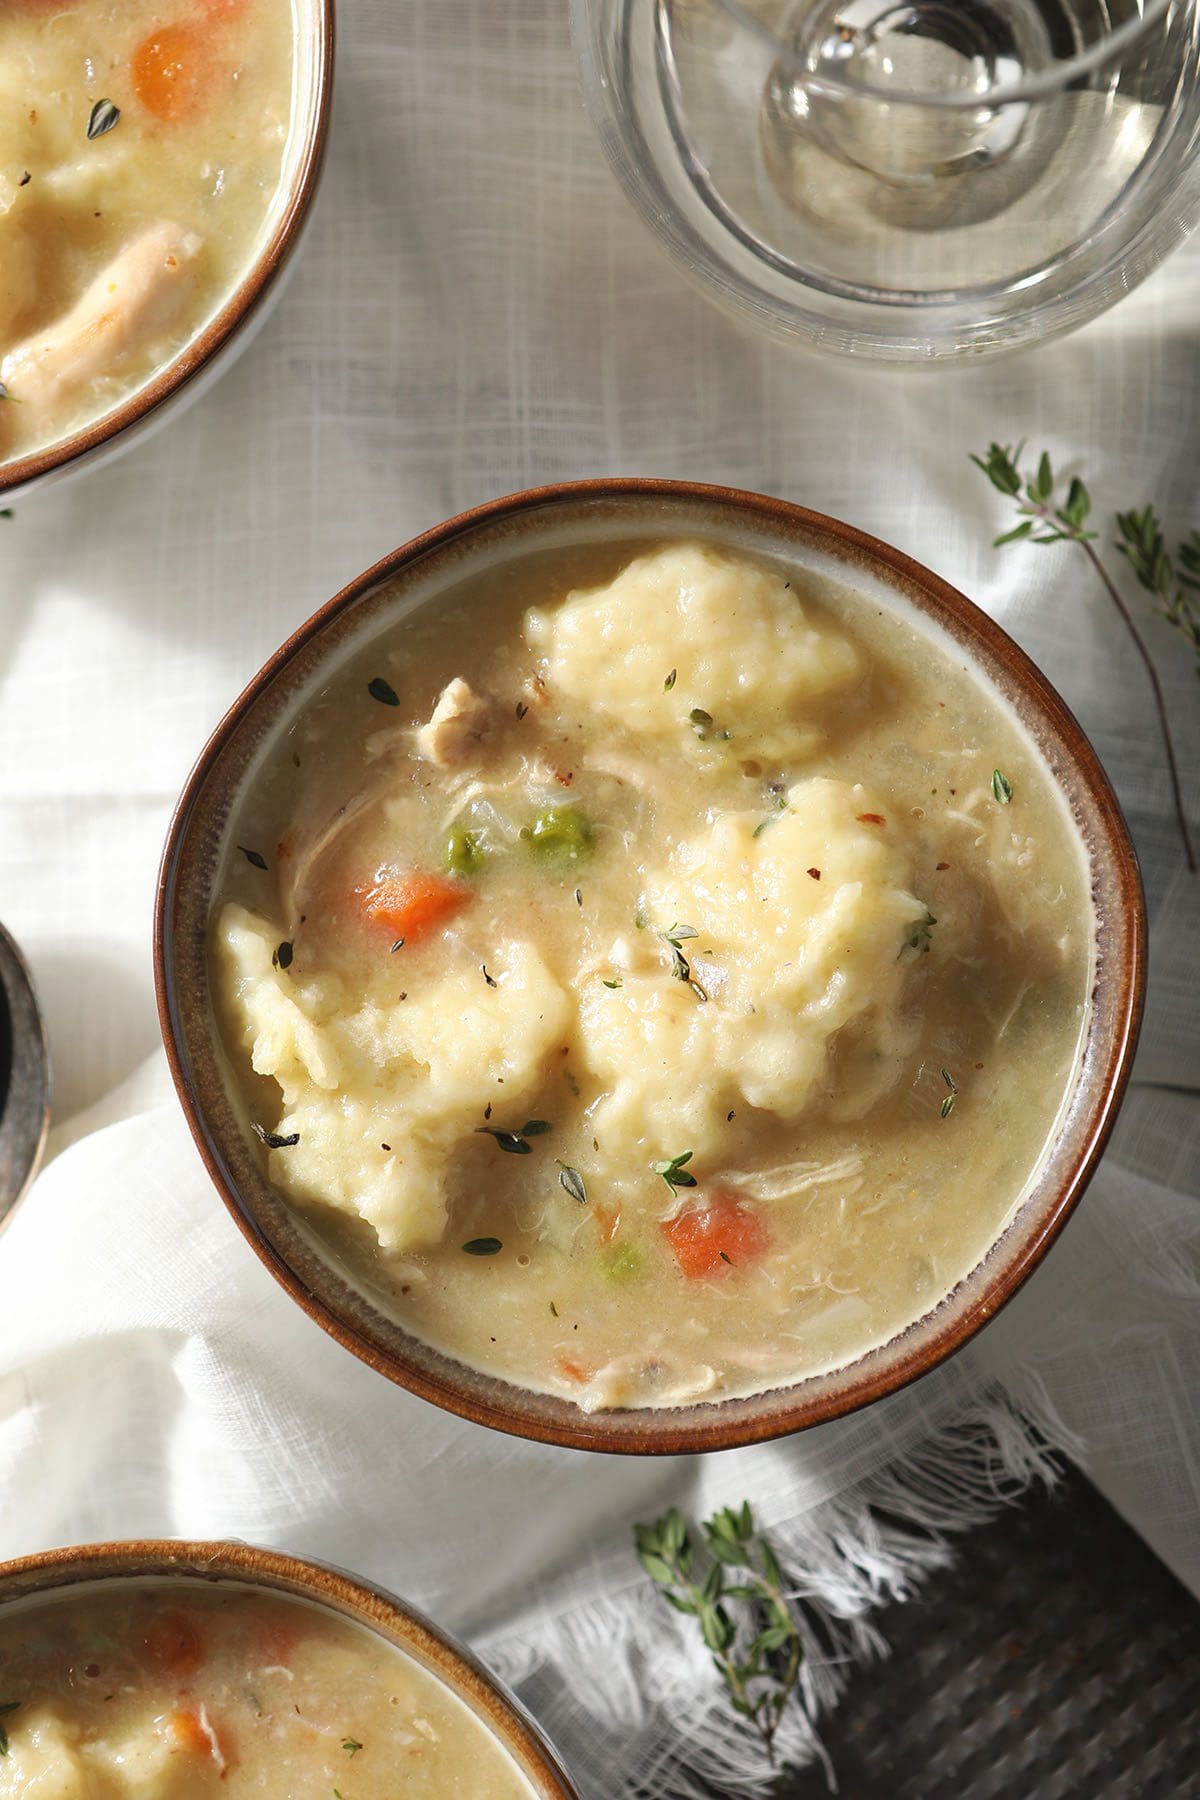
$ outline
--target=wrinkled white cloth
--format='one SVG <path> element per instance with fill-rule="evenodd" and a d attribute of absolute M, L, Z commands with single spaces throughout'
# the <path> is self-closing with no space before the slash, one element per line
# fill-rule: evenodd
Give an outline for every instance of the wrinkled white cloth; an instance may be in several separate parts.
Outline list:
<path fill-rule="evenodd" d="M 942 1540 L 1045 1468 L 1044 1442 L 1068 1448 L 1180 1577 L 1200 1594 L 1200 1033 L 1196 969 L 1200 885 L 1183 873 L 1148 693 L 1121 627 L 1077 553 L 989 543 L 1011 521 L 966 456 L 992 439 L 1028 439 L 1087 476 L 1100 517 L 1153 497 L 1175 535 L 1200 522 L 1200 373 L 1194 303 L 1200 244 L 1185 249 L 1121 307 L 1074 338 L 983 367 L 904 376 L 791 354 L 731 326 L 668 267 L 613 185 L 583 111 L 560 0 L 358 0 L 343 9 L 334 145 L 309 244 L 278 312 L 232 375 L 152 443 L 102 473 L 26 501 L 0 527 L 0 915 L 28 951 L 46 1008 L 57 1071 L 56 1156 L 0 1242 L 0 1556 L 91 1538 L 160 1533 L 243 1537 L 327 1558 L 389 1583 L 480 1643 L 557 1732 L 587 1796 L 690 1793 L 683 1764 L 703 1739 L 727 1791 L 756 1791 L 692 1642 L 648 1593 L 629 1551 L 629 1523 L 675 1501 L 696 1512 L 749 1495 L 786 1548 L 798 1586 L 845 1624 L 848 1649 L 870 1650 L 869 1610 L 947 1553 Z M 157 1060 L 148 933 L 158 857 L 172 801 L 207 733 L 236 692 L 293 626 L 377 555 L 465 505 L 544 480 L 618 472 L 693 477 L 770 491 L 851 520 L 925 560 L 987 607 L 1044 666 L 1099 746 L 1143 856 L 1153 930 L 1151 998 L 1136 1087 L 1100 1176 L 1042 1270 L 969 1351 L 901 1396 L 781 1445 L 680 1463 L 592 1457 L 521 1444 L 450 1419 L 375 1377 L 308 1322 L 258 1266 L 207 1183 Z M 1200 752 L 1196 680 L 1182 643 L 1149 622 L 1195 817 Z M 933 1533 L 880 1525 L 871 1498 Z M 813 1661 L 813 1698 L 828 1699 L 836 1674 Z"/>

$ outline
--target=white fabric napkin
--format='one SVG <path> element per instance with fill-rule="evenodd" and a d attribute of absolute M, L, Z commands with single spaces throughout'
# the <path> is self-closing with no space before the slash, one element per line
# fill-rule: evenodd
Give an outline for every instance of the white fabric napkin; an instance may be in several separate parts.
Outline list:
<path fill-rule="evenodd" d="M 239 1536 L 326 1557 L 389 1583 L 477 1641 L 558 1735 L 588 1797 L 687 1795 L 695 1768 L 717 1770 L 723 1792 L 760 1792 L 762 1782 L 686 1629 L 648 1591 L 629 1550 L 629 1524 L 675 1501 L 696 1514 L 748 1495 L 779 1541 L 798 1588 L 837 1621 L 846 1652 L 870 1650 L 870 1610 L 887 1593 L 908 1593 L 959 1531 L 1048 1467 L 1047 1445 L 1071 1451 L 1180 1576 L 1199 1593 L 1200 1033 L 1196 1002 L 1197 883 L 1182 873 L 1148 696 L 1121 629 L 1080 558 L 1063 549 L 988 548 L 1008 520 L 966 453 L 1023 436 L 1088 477 L 1099 517 L 1154 497 L 1175 536 L 1199 521 L 1200 365 L 1193 346 L 1197 249 L 1185 250 L 1119 309 L 1076 337 L 1007 363 L 910 377 L 803 358 L 741 333 L 680 282 L 614 189 L 582 109 L 558 0 L 360 0 L 343 11 L 334 149 L 311 240 L 279 312 L 234 374 L 164 435 L 106 472 L 26 501 L 0 528 L 0 915 L 28 949 L 46 1006 L 58 1075 L 56 1156 L 0 1242 L 0 1556 L 96 1537 L 153 1533 Z M 785 1444 L 679 1463 L 589 1457 L 520 1444 L 449 1419 L 366 1371 L 293 1308 L 250 1254 L 205 1179 L 156 1059 L 148 936 L 157 854 L 185 771 L 222 709 L 289 629 L 376 555 L 464 505 L 546 479 L 634 471 L 708 479 L 772 491 L 851 519 L 931 563 L 995 614 L 1055 679 L 1095 740 L 1118 786 L 1145 863 L 1154 941 L 1150 1011 L 1135 1091 L 1102 1172 L 1042 1270 L 970 1350 L 901 1396 Z M 1196 683 L 1181 643 L 1149 621 L 1195 812 L 1200 753 Z M 828 1699 L 839 1668 L 813 1655 L 811 1697 Z M 786 1748 L 812 1753 L 798 1724 Z"/>

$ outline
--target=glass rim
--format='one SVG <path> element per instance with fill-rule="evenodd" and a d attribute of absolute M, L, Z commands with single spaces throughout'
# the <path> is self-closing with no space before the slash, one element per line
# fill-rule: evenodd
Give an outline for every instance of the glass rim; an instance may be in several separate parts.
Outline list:
<path fill-rule="evenodd" d="M 782 61 L 794 68 L 805 89 L 819 95 L 870 99 L 880 104 L 925 106 L 950 111 L 990 111 L 1003 105 L 1036 100 L 1056 92 L 1122 54 L 1177 4 L 1186 12 L 1197 0 L 1141 0 L 1143 11 L 1112 30 L 1094 44 L 1050 68 L 978 94 L 949 94 L 927 89 L 883 89 L 852 76 L 824 74 L 810 70 L 769 25 L 755 15 L 742 0 L 715 0 L 716 6 L 763 44 L 774 49 Z"/>

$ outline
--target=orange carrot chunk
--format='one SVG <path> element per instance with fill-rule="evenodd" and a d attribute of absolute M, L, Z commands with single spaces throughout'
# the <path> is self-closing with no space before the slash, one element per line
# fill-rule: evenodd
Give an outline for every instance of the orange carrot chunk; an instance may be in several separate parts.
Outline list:
<path fill-rule="evenodd" d="M 176 1747 L 198 1756 L 211 1757 L 214 1751 L 215 1732 L 206 1729 L 198 1713 L 192 1710 L 178 1710 L 168 1715 L 167 1730 Z"/>
<path fill-rule="evenodd" d="M 663 1223 L 661 1228 L 682 1273 L 690 1279 L 720 1274 L 754 1261 L 767 1247 L 769 1235 L 760 1218 L 745 1204 L 735 1190 L 718 1188 L 709 1200 L 689 1208 Z"/>
<path fill-rule="evenodd" d="M 201 30 L 184 22 L 164 26 L 150 35 L 133 54 L 132 71 L 134 91 L 146 109 L 164 122 L 175 123 L 194 116 L 202 107 L 213 85 L 215 69 Z"/>
<path fill-rule="evenodd" d="M 382 875 L 370 884 L 356 889 L 355 896 L 368 923 L 396 939 L 409 943 L 449 920 L 471 901 L 473 894 L 462 882 L 431 873 L 413 872 L 404 874 L 390 873 Z"/>

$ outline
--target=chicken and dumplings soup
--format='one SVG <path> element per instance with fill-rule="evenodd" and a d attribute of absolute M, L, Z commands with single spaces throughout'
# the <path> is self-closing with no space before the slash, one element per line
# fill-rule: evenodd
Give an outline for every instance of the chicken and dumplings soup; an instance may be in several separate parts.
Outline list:
<path fill-rule="evenodd" d="M 263 1793 L 290 1800 L 393 1800 L 401 1793 L 411 1800 L 531 1800 L 532 1790 L 503 1745 L 449 1686 L 415 1660 L 355 1622 L 308 1602 L 237 1585 L 176 1579 L 110 1582 L 15 1605 L 0 1614 L 0 1800 L 244 1800 Z"/>
<path fill-rule="evenodd" d="M 256 255 L 280 189 L 293 109 L 294 16 L 288 0 L 0 0 L 0 464 L 43 450 L 115 409 L 184 349 L 238 286 Z"/>
<path fill-rule="evenodd" d="M 1084 859 L 1061 796 L 1024 731 L 964 661 L 923 628 L 831 579 L 699 541 L 549 552 L 477 579 L 379 637 L 298 710 L 239 803 L 231 823 L 211 944 L 212 982 L 230 1064 L 272 1186 L 309 1220 L 342 1266 L 411 1333 L 475 1368 L 592 1409 L 658 1407 L 760 1392 L 847 1363 L 933 1309 L 986 1254 L 1028 1189 L 1071 1086 L 1087 1012 L 1094 929 Z"/>

